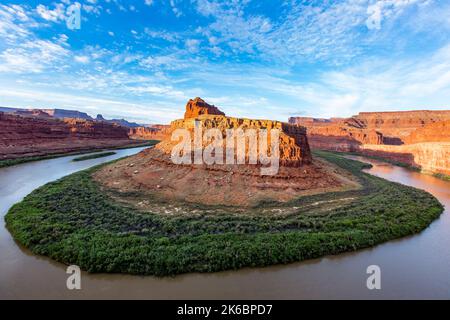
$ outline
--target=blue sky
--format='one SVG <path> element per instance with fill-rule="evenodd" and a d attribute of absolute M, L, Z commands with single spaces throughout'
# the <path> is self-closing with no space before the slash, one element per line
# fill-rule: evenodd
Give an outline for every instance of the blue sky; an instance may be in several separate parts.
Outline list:
<path fill-rule="evenodd" d="M 81 8 L 81 30 L 71 30 L 66 26 L 67 9 L 74 1 L 3 1 L 0 5 L 0 106 L 17 107 L 76 109 L 94 115 L 101 113 L 106 117 L 122 117 L 144 123 L 165 123 L 182 116 L 187 99 L 199 96 L 218 106 L 230 116 L 277 119 L 284 121 L 293 115 L 324 117 L 350 116 L 361 111 L 428 109 L 450 109 L 450 2 L 443 0 L 345 0 L 337 1 L 191 0 L 95 0 L 77 1 Z"/>

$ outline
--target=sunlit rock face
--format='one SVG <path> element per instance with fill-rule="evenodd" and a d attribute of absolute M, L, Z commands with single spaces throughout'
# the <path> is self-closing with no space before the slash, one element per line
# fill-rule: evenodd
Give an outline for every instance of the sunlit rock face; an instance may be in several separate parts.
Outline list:
<path fill-rule="evenodd" d="M 131 139 L 142 140 L 162 140 L 166 139 L 169 135 L 170 131 L 170 125 L 155 125 L 147 127 L 142 127 L 130 128 L 128 134 Z"/>
<path fill-rule="evenodd" d="M 354 117 L 356 119 L 365 125 L 369 129 L 373 129 L 383 134 L 384 140 L 384 144 L 401 144 L 406 143 L 405 139 L 413 132 L 418 129 L 434 123 L 443 121 L 450 120 L 450 110 L 440 110 L 438 111 L 425 110 L 421 111 L 384 112 L 363 112 Z"/>
<path fill-rule="evenodd" d="M 202 99 L 198 97 L 197 98 L 189 100 L 186 106 L 186 111 L 184 117 L 185 119 L 190 118 L 194 118 L 201 115 L 224 115 L 222 116 L 226 115 L 216 107 L 207 103 Z"/>
<path fill-rule="evenodd" d="M 428 172 L 450 174 L 450 120 L 438 121 L 434 121 L 414 129 L 410 134 L 403 139 L 404 144 L 399 146 L 392 146 L 388 145 L 378 146 L 364 145 L 365 152 L 371 152 L 368 150 L 374 150 L 377 152 L 387 153 L 386 156 L 393 158 L 398 161 L 409 164 L 422 170 Z M 433 119 L 439 119 L 438 116 Z M 441 115 L 446 113 L 440 112 Z"/>
<path fill-rule="evenodd" d="M 443 121 L 430 123 L 413 131 L 410 135 L 405 138 L 405 143 L 409 144 L 423 142 L 450 142 L 450 120 Z"/>
<path fill-rule="evenodd" d="M 382 134 L 372 129 L 368 129 L 365 125 L 353 118 L 345 119 L 336 118 L 328 119 L 323 119 L 300 117 L 293 117 L 289 119 L 289 124 L 300 125 L 307 128 L 309 142 L 312 148 L 339 151 L 354 151 L 358 150 L 359 146 L 363 144 L 383 144 L 383 138 Z"/>
<path fill-rule="evenodd" d="M 228 129 L 243 129 L 241 130 L 254 129 L 257 133 L 261 130 L 267 130 L 269 140 L 271 129 L 279 129 L 279 135 L 280 165 L 285 166 L 298 167 L 304 164 L 310 164 L 312 160 L 311 154 L 306 133 L 306 128 L 278 121 L 249 119 L 228 117 L 216 107 L 208 104 L 200 98 L 193 99 L 195 100 L 190 100 L 186 106 L 185 118 L 173 121 L 170 130 L 172 132 L 177 129 L 188 129 L 191 133 L 192 138 L 194 135 L 194 127 L 196 122 L 200 125 L 203 132 L 209 129 L 219 129 L 222 133 L 225 145 L 226 133 Z M 162 142 L 156 148 L 168 154 L 170 153 L 177 141 L 171 141 L 170 136 Z"/>
<path fill-rule="evenodd" d="M 378 156 L 400 162 L 417 168 L 425 172 L 434 173 L 441 173 L 450 175 L 450 142 L 420 142 L 420 143 L 400 145 L 401 146 L 389 145 L 363 145 L 360 150 L 361 153 L 373 156 Z"/>
<path fill-rule="evenodd" d="M 392 112 L 363 112 L 354 117 L 343 119 L 338 118 L 322 119 L 299 117 L 290 118 L 289 122 L 293 124 L 302 125 L 307 128 L 309 142 L 312 148 L 337 151 L 351 151 L 373 156 L 378 156 L 400 162 L 420 169 L 427 172 L 450 174 L 450 111 L 445 109 L 440 111 L 414 111 Z"/>

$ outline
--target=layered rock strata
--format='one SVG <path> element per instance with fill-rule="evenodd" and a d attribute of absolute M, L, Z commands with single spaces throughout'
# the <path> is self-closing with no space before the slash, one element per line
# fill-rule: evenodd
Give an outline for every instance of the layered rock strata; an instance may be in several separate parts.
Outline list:
<path fill-rule="evenodd" d="M 21 157 L 45 155 L 70 152 L 129 145 L 133 142 L 128 136 L 128 129 L 113 124 L 77 119 L 67 119 L 61 120 L 42 117 L 24 117 L 16 115 L 5 114 L 0 112 L 0 159 L 11 159 Z"/>
<path fill-rule="evenodd" d="M 203 132 L 210 128 L 219 129 L 224 139 L 226 138 L 226 130 L 231 129 L 240 129 L 244 130 L 253 129 L 257 133 L 264 128 L 268 133 L 268 144 L 270 147 L 270 130 L 275 129 L 279 130 L 279 139 L 280 165 L 285 166 L 299 167 L 304 164 L 310 164 L 312 159 L 305 128 L 300 126 L 296 126 L 277 121 L 267 120 L 244 119 L 221 116 L 207 115 L 202 115 L 195 118 L 189 118 L 176 120 L 171 123 L 171 132 L 177 129 L 187 129 L 193 138 L 195 122 L 199 123 Z M 169 155 L 174 146 L 179 141 L 172 141 L 169 137 L 155 147 L 160 150 Z"/>
<path fill-rule="evenodd" d="M 337 151 L 346 151 L 357 152 L 368 155 L 381 157 L 400 162 L 427 172 L 450 174 L 450 168 L 450 111 L 445 109 L 440 111 L 414 111 L 392 112 L 363 112 L 353 117 L 346 119 L 317 119 L 301 117 L 290 118 L 290 123 L 302 125 L 307 127 L 309 141 L 312 148 Z"/>
<path fill-rule="evenodd" d="M 169 125 L 153 125 L 149 127 L 144 127 L 130 128 L 128 134 L 131 139 L 142 140 L 163 140 L 168 138 L 170 134 L 171 130 L 171 126 Z"/>
<path fill-rule="evenodd" d="M 382 134 L 372 129 L 368 129 L 366 126 L 355 119 L 321 119 L 301 117 L 294 117 L 289 119 L 289 124 L 300 125 L 307 128 L 309 142 L 312 148 L 339 151 L 348 151 L 352 152 L 357 150 L 363 144 L 383 144 L 383 138 Z"/>

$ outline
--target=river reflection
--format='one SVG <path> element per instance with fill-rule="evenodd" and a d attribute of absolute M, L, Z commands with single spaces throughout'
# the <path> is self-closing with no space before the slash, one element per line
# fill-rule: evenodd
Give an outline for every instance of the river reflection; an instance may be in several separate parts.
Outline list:
<path fill-rule="evenodd" d="M 0 298 L 75 299 L 105 298 L 120 299 L 134 298 L 147 299 L 306 299 L 320 298 L 325 299 L 353 298 L 357 299 L 428 298 L 450 299 L 450 222 L 448 209 L 450 205 L 450 183 L 439 179 L 373 160 L 363 160 L 375 165 L 366 171 L 377 176 L 426 190 L 436 196 L 446 207 L 445 213 L 420 234 L 383 244 L 366 250 L 281 266 L 206 274 L 190 274 L 169 278 L 161 278 L 103 274 L 95 275 L 82 273 L 82 291 L 70 291 L 66 289 L 66 266 L 32 254 L 16 244 L 2 222 L 0 230 Z M 140 149 L 120 150 L 116 156 L 76 163 L 70 161 L 73 157 L 55 159 L 0 169 L 0 212 L 3 217 L 11 206 L 40 185 L 77 171 L 115 158 L 135 153 Z M 382 290 L 369 291 L 366 287 L 366 267 L 373 264 L 380 265 L 382 274 Z"/>

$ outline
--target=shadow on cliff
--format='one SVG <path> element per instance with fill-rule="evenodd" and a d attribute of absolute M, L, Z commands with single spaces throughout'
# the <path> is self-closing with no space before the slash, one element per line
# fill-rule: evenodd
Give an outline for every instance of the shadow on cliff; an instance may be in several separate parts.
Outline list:
<path fill-rule="evenodd" d="M 401 145 L 405 144 L 403 140 L 397 137 L 388 137 L 384 136 L 383 139 L 383 144 L 388 145 Z"/>

